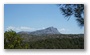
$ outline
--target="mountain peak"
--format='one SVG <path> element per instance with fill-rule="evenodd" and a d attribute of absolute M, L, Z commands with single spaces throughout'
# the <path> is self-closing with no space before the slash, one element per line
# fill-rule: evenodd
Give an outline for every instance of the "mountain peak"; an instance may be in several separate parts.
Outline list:
<path fill-rule="evenodd" d="M 50 28 L 54 28 L 52 25 L 51 27 L 47 27 Z"/>
<path fill-rule="evenodd" d="M 45 34 L 60 34 L 60 32 L 56 29 L 58 28 L 54 28 L 52 25 L 51 27 L 49 27 L 45 29 L 39 30 L 32 32 L 31 33 L 36 35 Z"/>
<path fill-rule="evenodd" d="M 52 25 L 52 27 L 49 27 L 44 30 L 54 31 L 58 31 L 56 27 L 55 29 Z"/>
<path fill-rule="evenodd" d="M 38 30 L 31 32 L 28 33 L 31 34 L 36 35 L 49 34 L 60 34 L 60 32 L 56 29 L 58 28 L 55 28 L 52 26 L 45 29 L 39 30 Z"/>
<path fill-rule="evenodd" d="M 56 29 L 58 28 L 55 28 L 52 26 L 45 29 L 53 29 L 51 30 Z"/>

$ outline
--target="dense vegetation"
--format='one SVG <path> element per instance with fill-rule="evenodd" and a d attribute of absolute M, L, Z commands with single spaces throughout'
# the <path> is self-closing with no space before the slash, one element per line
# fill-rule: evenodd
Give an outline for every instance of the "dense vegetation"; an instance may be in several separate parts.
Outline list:
<path fill-rule="evenodd" d="M 74 39 L 66 38 L 58 39 L 60 38 L 53 38 L 55 39 L 51 38 L 53 39 L 49 39 L 41 40 L 37 41 L 29 42 L 30 46 L 29 48 L 36 49 L 44 49 L 42 48 L 49 49 L 83 49 L 84 48 L 83 39 L 84 38 L 72 38 Z"/>
<path fill-rule="evenodd" d="M 19 37 L 21 36 L 19 35 L 14 31 L 11 30 L 7 31 L 4 33 L 4 48 L 7 49 L 17 49 L 28 48 L 29 47 L 27 43 L 24 44 L 23 42 L 23 38 Z"/>
<path fill-rule="evenodd" d="M 82 34 L 59 34 L 55 35 L 57 34 L 49 35 L 37 35 L 39 36 L 34 35 L 24 34 L 19 34 L 14 31 L 10 30 L 11 31 L 6 31 L 4 34 L 4 48 L 7 49 L 84 49 L 84 35 Z"/>

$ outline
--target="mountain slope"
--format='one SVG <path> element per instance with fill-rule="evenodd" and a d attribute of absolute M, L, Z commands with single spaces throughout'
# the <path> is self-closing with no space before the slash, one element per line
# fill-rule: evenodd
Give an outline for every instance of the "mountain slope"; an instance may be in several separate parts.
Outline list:
<path fill-rule="evenodd" d="M 47 28 L 42 30 L 38 30 L 30 33 L 31 34 L 37 35 L 44 34 L 60 34 L 58 30 L 56 30 L 58 29 L 53 27 L 49 27 Z"/>
<path fill-rule="evenodd" d="M 57 30 L 58 29 L 53 27 L 49 27 L 45 29 L 44 29 L 31 32 L 25 32 L 23 31 L 18 33 L 21 34 L 28 34 L 37 35 L 50 34 L 59 34 L 61 33 Z"/>

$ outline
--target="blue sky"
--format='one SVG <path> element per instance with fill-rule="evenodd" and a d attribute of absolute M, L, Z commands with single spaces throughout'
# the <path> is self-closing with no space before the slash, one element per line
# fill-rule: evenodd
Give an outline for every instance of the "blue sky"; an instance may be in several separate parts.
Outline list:
<path fill-rule="evenodd" d="M 59 31 L 60 32 L 66 34 L 77 34 L 84 33 L 84 27 L 82 28 L 79 27 L 76 20 L 75 21 L 75 17 L 72 16 L 68 22 L 67 20 L 61 13 L 61 11 L 60 11 L 58 6 L 54 4 L 5 4 L 4 7 L 4 31 L 11 29 L 15 30 L 16 32 L 23 31 L 33 31 L 42 29 L 53 26 L 54 27 L 58 29 Z"/>

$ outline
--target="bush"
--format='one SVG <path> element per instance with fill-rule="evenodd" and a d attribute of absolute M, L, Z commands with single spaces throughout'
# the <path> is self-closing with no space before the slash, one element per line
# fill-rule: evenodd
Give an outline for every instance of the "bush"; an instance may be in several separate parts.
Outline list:
<path fill-rule="evenodd" d="M 28 45 L 23 43 L 23 38 L 20 37 L 20 35 L 18 35 L 15 31 L 11 30 L 7 31 L 4 33 L 4 48 L 7 49 L 17 49 L 28 48 Z"/>

